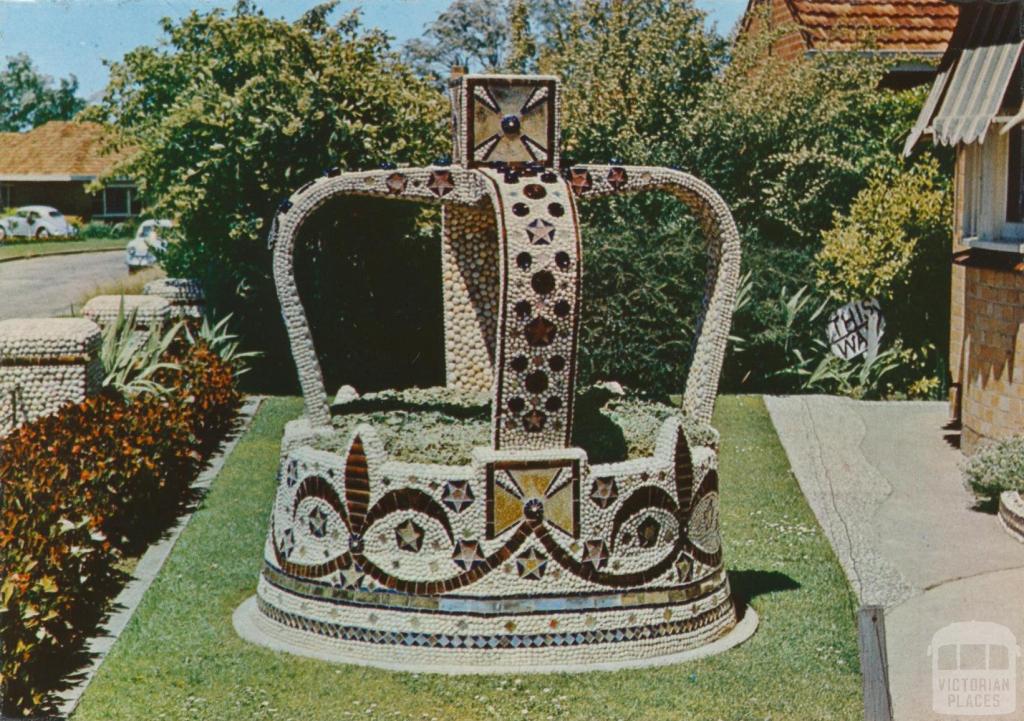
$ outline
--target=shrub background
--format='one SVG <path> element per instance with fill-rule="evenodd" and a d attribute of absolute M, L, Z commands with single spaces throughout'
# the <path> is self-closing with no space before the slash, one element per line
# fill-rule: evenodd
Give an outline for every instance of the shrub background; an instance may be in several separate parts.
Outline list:
<path fill-rule="evenodd" d="M 238 316 L 243 336 L 267 352 L 252 381 L 265 390 L 295 390 L 295 376 L 281 324 L 265 239 L 275 208 L 291 191 L 330 165 L 357 171 L 388 162 L 423 165 L 449 152 L 447 101 L 439 91 L 446 62 L 470 62 L 473 70 L 541 71 L 558 74 L 564 81 L 563 139 L 567 160 L 677 166 L 707 180 L 730 203 L 740 228 L 749 280 L 733 332 L 744 342 L 728 358 L 723 388 L 746 391 L 789 389 L 779 372 L 791 365 L 794 343 L 810 353 L 811 340 L 824 337 L 824 321 L 811 328 L 795 327 L 780 297 L 818 282 L 816 260 L 826 231 L 843 218 L 870 178 L 905 167 L 898 151 L 927 90 L 879 90 L 885 63 L 857 53 L 784 62 L 767 54 L 773 32 L 734 46 L 707 25 L 691 0 L 584 0 L 576 4 L 547 0 L 459 0 L 406 52 L 414 71 L 377 31 L 363 29 L 352 14 L 330 22 L 333 5 L 320 6 L 295 23 L 265 18 L 252 3 L 240 2 L 232 15 L 216 11 L 165 24 L 165 39 L 155 48 L 137 48 L 112 66 L 110 87 L 92 116 L 116 124 L 121 142 L 141 150 L 122 172 L 138 178 L 155 214 L 179 217 L 184 240 L 165 261 L 170 274 L 201 277 L 215 308 Z M 361 390 L 442 383 L 441 295 L 436 212 L 382 204 L 337 202 L 309 227 L 297 269 L 330 389 L 349 382 Z M 673 200 L 651 196 L 586 205 L 582 383 L 612 377 L 657 393 L 679 391 L 685 378 L 694 321 L 703 286 L 703 251 L 692 221 Z M 892 317 L 889 338 L 901 337 L 903 319 Z M 944 353 L 942 337 L 929 337 L 935 359 Z M 932 237 L 907 237 L 907 244 L 933 243 Z M 910 163 L 932 162 L 927 148 Z M 494 16 L 499 28 L 473 20 Z M 919 266 L 918 279 L 937 270 Z"/>

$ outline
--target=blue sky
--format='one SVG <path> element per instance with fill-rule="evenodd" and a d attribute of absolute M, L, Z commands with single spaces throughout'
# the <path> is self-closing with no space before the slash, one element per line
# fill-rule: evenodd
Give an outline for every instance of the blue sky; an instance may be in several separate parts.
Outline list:
<path fill-rule="evenodd" d="M 107 74 L 102 63 L 103 59 L 118 59 L 127 51 L 139 45 L 155 43 L 160 35 L 158 21 L 163 17 L 181 17 L 193 9 L 206 10 L 234 5 L 234 0 L 0 0 L 0 58 L 26 51 L 43 73 L 59 78 L 74 73 L 79 80 L 82 96 L 95 96 L 105 86 Z M 424 26 L 449 4 L 450 0 L 341 0 L 341 10 L 362 7 L 364 23 L 382 28 L 401 42 L 421 33 Z M 697 0 L 697 5 L 706 10 L 722 32 L 728 32 L 745 8 L 747 0 Z M 293 19 L 315 4 L 318 0 L 261 0 L 260 4 L 268 15 Z"/>

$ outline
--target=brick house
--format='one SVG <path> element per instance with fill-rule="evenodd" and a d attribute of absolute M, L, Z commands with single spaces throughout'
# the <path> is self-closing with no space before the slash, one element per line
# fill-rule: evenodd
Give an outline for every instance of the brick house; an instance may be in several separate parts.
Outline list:
<path fill-rule="evenodd" d="M 26 132 L 0 133 L 0 208 L 34 205 L 53 206 L 65 214 L 80 216 L 85 219 L 112 220 L 126 219 L 138 214 L 141 209 L 133 182 L 127 179 L 110 180 L 99 192 L 91 193 L 86 190 L 89 184 L 106 174 L 123 155 L 103 153 L 103 125 L 84 122 L 52 121 Z"/>
<path fill-rule="evenodd" d="M 970 454 L 985 440 L 1024 433 L 1024 161 L 1024 93 L 1022 89 L 1022 2 L 960 1 L 960 18 L 929 95 L 904 150 L 909 154 L 922 136 L 956 149 L 951 312 L 950 365 L 952 380 L 950 399 L 952 415 L 962 423 L 962 449 Z"/>
<path fill-rule="evenodd" d="M 740 26 L 740 34 L 759 33 L 765 30 L 764 13 L 768 14 L 770 25 L 783 31 L 771 48 L 772 53 L 787 59 L 823 53 L 857 50 L 883 56 L 891 56 L 901 59 L 889 72 L 883 83 L 886 87 L 903 88 L 929 82 L 934 76 L 936 63 L 941 57 L 957 22 L 958 8 L 941 0 L 750 0 Z"/>

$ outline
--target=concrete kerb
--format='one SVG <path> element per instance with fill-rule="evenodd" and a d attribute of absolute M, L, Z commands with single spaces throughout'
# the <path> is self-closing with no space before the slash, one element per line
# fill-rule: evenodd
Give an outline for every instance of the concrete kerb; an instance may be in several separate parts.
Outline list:
<path fill-rule="evenodd" d="M 0 264 L 34 259 L 100 253 L 108 253 L 123 252 L 122 248 L 104 248 L 100 249 L 80 249 L 54 252 L 52 253 L 31 253 L 26 255 L 4 258 L 0 258 Z"/>
<path fill-rule="evenodd" d="M 86 645 L 85 651 L 92 659 L 90 665 L 78 673 L 80 680 L 72 687 L 59 694 L 58 710 L 61 718 L 66 718 L 72 714 L 88 686 L 135 612 L 144 595 L 158 574 L 192 516 L 191 512 L 179 519 L 162 540 L 150 546 L 142 557 L 133 573 L 133 577 L 114 600 L 112 606 L 115 610 L 98 632 Z M 191 485 L 192 489 L 204 489 L 209 488 L 236 446 L 239 440 L 249 428 L 262 400 L 261 396 L 252 396 L 245 399 L 239 412 L 237 430 L 229 439 L 218 454 L 211 458 L 207 466 Z"/>

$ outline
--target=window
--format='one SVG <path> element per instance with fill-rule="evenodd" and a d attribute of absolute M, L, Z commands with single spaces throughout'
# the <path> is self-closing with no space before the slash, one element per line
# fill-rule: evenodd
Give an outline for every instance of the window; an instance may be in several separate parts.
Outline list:
<path fill-rule="evenodd" d="M 103 189 L 105 205 L 104 214 L 110 216 L 125 216 L 130 215 L 130 189 L 123 187 L 108 187 Z"/>
<path fill-rule="evenodd" d="M 1007 170 L 1007 196 L 1005 220 L 1009 223 L 1019 223 L 1024 222 L 1024 183 L 1022 183 L 1022 171 L 1024 167 L 1022 163 L 1022 152 L 1024 152 L 1024 143 L 1022 143 L 1022 128 L 1019 124 L 1009 131 Z"/>
<path fill-rule="evenodd" d="M 957 169 L 958 177 L 960 235 L 967 246 L 1024 253 L 1024 128 L 1017 126 L 1007 130 L 1001 123 L 993 123 L 982 141 L 960 146 Z"/>
<path fill-rule="evenodd" d="M 125 185 L 111 185 L 105 187 L 94 197 L 93 208 L 93 216 L 103 218 L 123 218 L 135 215 L 139 212 L 140 206 L 135 197 L 135 192 L 133 187 Z"/>

